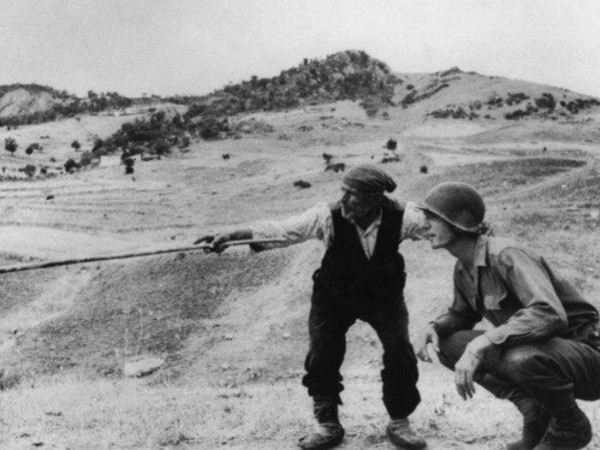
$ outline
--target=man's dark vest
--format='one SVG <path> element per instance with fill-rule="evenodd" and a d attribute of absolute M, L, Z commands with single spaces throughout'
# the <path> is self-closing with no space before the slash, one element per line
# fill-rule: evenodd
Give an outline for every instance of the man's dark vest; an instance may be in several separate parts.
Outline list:
<path fill-rule="evenodd" d="M 343 217 L 340 202 L 336 203 L 332 208 L 334 238 L 323 258 L 320 269 L 315 274 L 315 282 L 320 284 L 335 298 L 350 305 L 354 305 L 396 299 L 402 295 L 405 280 L 404 260 L 397 250 L 400 242 L 403 211 L 397 203 L 386 198 L 382 207 L 382 217 L 373 254 L 370 260 L 366 256 L 355 226 Z"/>

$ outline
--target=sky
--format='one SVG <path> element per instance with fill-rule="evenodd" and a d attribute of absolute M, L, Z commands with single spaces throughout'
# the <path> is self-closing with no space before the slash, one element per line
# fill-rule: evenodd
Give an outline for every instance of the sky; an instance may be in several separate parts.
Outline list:
<path fill-rule="evenodd" d="M 456 66 L 463 70 L 547 84 L 600 98 L 600 1 L 596 0 L 0 0 L 0 84 L 35 83 L 83 96 L 89 92 L 113 92 L 132 97 L 147 95 L 201 95 L 252 76 L 271 77 L 302 62 L 303 58 L 320 59 L 344 50 L 362 50 L 387 64 L 395 73 L 435 72 Z"/>

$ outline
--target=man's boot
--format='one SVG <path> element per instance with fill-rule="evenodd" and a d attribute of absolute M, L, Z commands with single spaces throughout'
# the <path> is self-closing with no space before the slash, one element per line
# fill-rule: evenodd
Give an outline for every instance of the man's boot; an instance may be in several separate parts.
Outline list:
<path fill-rule="evenodd" d="M 392 419 L 387 426 L 387 434 L 391 441 L 398 447 L 406 449 L 421 449 L 426 447 L 427 445 L 426 441 L 422 438 L 412 429 L 408 418 L 402 418 L 398 419 Z"/>
<path fill-rule="evenodd" d="M 317 429 L 312 433 L 300 439 L 298 445 L 305 450 L 322 450 L 332 448 L 341 443 L 345 435 L 345 431 L 340 423 L 338 415 L 338 404 L 336 400 L 328 397 L 320 396 L 315 396 L 313 406 L 314 415 L 318 423 Z"/>
<path fill-rule="evenodd" d="M 523 416 L 523 427 L 521 440 L 507 444 L 506 450 L 531 450 L 541 441 L 547 430 L 550 420 L 550 413 L 546 411 L 542 404 L 533 398 L 517 385 L 512 384 L 489 373 L 479 373 L 476 381 L 498 398 L 508 400 L 514 404 Z"/>
<path fill-rule="evenodd" d="M 552 416 L 548 430 L 542 440 L 533 450 L 576 450 L 584 448 L 592 439 L 592 431 L 590 421 L 573 399 L 572 405 L 564 409 L 551 411 Z"/>
<path fill-rule="evenodd" d="M 506 446 L 506 450 L 530 450 L 540 443 L 546 432 L 552 415 L 538 402 L 529 396 L 524 398 L 513 401 L 523 416 L 523 428 L 521 440 L 510 443 Z"/>

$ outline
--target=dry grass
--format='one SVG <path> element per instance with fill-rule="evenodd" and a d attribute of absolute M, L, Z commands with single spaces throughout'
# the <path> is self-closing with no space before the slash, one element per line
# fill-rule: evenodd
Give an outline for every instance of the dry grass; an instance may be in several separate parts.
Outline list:
<path fill-rule="evenodd" d="M 242 251 L 217 256 L 197 254 L 168 256 L 4 276 L 0 315 L 0 334 L 4 371 L 0 380 L 0 448 L 28 448 L 43 442 L 46 449 L 213 449 L 294 448 L 294 441 L 312 427 L 311 406 L 300 381 L 307 342 L 306 318 L 309 306 L 310 276 L 323 254 L 319 244 L 250 255 Z M 343 131 L 322 127 L 323 109 L 305 112 L 276 113 L 262 117 L 289 133 L 292 140 L 280 141 L 273 137 L 195 144 L 192 152 L 136 167 L 136 182 L 124 178 L 118 166 L 101 168 L 72 178 L 0 187 L 0 198 L 5 200 L 1 225 L 49 227 L 89 236 L 89 249 L 99 249 L 96 237 L 126 241 L 139 250 L 162 243 L 188 245 L 198 235 L 266 217 L 282 217 L 299 212 L 319 201 L 336 200 L 342 175 L 324 172 L 323 151 L 348 164 L 377 160 L 383 155 L 382 144 L 406 122 L 370 122 L 367 127 L 352 126 Z M 398 197 L 418 200 L 437 182 L 454 179 L 470 182 L 483 191 L 489 204 L 489 217 L 498 233 L 525 240 L 556 263 L 598 307 L 600 243 L 597 238 L 598 182 L 596 156 L 571 143 L 559 144 L 542 155 L 516 145 L 538 133 L 555 134 L 529 126 L 508 128 L 487 134 L 495 148 L 487 146 L 485 136 L 463 137 L 469 124 L 446 125 L 451 141 L 419 135 L 419 143 L 399 138 L 402 161 L 384 167 L 400 181 Z M 423 400 L 412 419 L 415 427 L 431 442 L 431 449 L 498 449 L 520 429 L 520 418 L 511 405 L 480 391 L 471 402 L 463 402 L 454 391 L 452 374 L 438 365 L 421 365 L 419 386 Z M 350 329 L 344 372 L 346 387 L 341 415 L 348 432 L 346 449 L 390 448 L 383 435 L 387 418 L 380 396 L 381 349 L 373 330 L 361 323 Z M 432 252 L 427 242 L 402 244 L 408 267 L 407 303 L 411 316 L 412 337 L 450 302 L 452 258 L 443 252 Z M 162 356 L 168 362 L 155 374 L 143 379 L 124 379 L 121 368 L 128 358 L 142 355 Z M 337 123 L 366 121 L 364 113 L 346 104 L 332 112 Z M 598 430 L 600 410 L 595 402 L 583 405 Z M 301 177 L 313 187 L 299 190 L 292 183 Z M 297 127 L 309 121 L 318 131 L 300 132 Z M 45 191 L 59 193 L 52 204 L 45 203 Z M 431 170 L 426 175 L 418 172 L 424 161 Z M 41 242 L 24 243 L 38 250 Z M 82 250 L 64 245 L 65 252 Z M 588 448 L 600 448 L 597 438 Z M 571 131 L 556 132 L 565 138 Z M 232 154 L 227 162 L 221 154 Z"/>

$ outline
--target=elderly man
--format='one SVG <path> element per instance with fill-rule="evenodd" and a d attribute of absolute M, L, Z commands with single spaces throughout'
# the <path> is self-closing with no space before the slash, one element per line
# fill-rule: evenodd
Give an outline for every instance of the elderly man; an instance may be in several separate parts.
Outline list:
<path fill-rule="evenodd" d="M 533 251 L 512 241 L 486 235 L 483 223 L 485 208 L 482 198 L 471 186 L 461 183 L 442 183 L 431 190 L 422 205 L 429 227 L 428 236 L 434 249 L 444 249 L 457 258 L 454 274 L 454 301 L 448 312 L 435 319 L 424 331 L 417 344 L 417 354 L 422 360 L 431 361 L 427 348 L 428 343 L 432 343 L 442 363 L 455 371 L 455 383 L 459 394 L 465 399 L 471 398 L 475 392 L 474 380 L 500 398 L 507 399 L 514 403 L 524 417 L 523 435 L 520 441 L 508 444 L 507 449 L 564 450 L 584 448 L 593 437 L 590 422 L 575 400 L 595 400 L 600 399 L 600 343 L 598 331 L 599 314 L 595 307 L 582 298 L 579 292 L 544 259 Z M 472 329 L 484 317 L 493 325 L 486 331 Z"/>
<path fill-rule="evenodd" d="M 202 237 L 194 243 L 210 242 L 214 251 L 222 251 L 222 245 L 230 240 L 280 238 L 283 242 L 278 246 L 286 246 L 312 239 L 323 240 L 326 250 L 320 268 L 312 275 L 314 281 L 309 318 L 310 347 L 305 362 L 306 373 L 302 380 L 313 400 L 315 417 L 319 425 L 315 432 L 300 439 L 299 446 L 304 449 L 322 449 L 334 447 L 342 441 L 345 433 L 338 416 L 338 406 L 341 402 L 340 393 L 343 389 L 340 371 L 346 349 L 345 333 L 359 319 L 370 324 L 378 335 L 384 349 L 382 377 L 383 387 L 383 400 L 391 419 L 387 428 L 388 436 L 398 446 L 411 449 L 423 448 L 427 443 L 412 430 L 408 418 L 421 400 L 416 386 L 418 375 L 416 357 L 408 337 L 408 315 L 403 296 L 405 282 L 404 259 L 397 249 L 403 239 L 420 239 L 424 224 L 423 214 L 414 204 L 398 202 L 387 197 L 383 192 L 392 192 L 396 187 L 394 180 L 378 167 L 366 164 L 351 168 L 343 178 L 341 199 L 331 204 L 321 203 L 299 215 L 279 222 L 269 221 L 260 222 L 234 232 Z"/>

